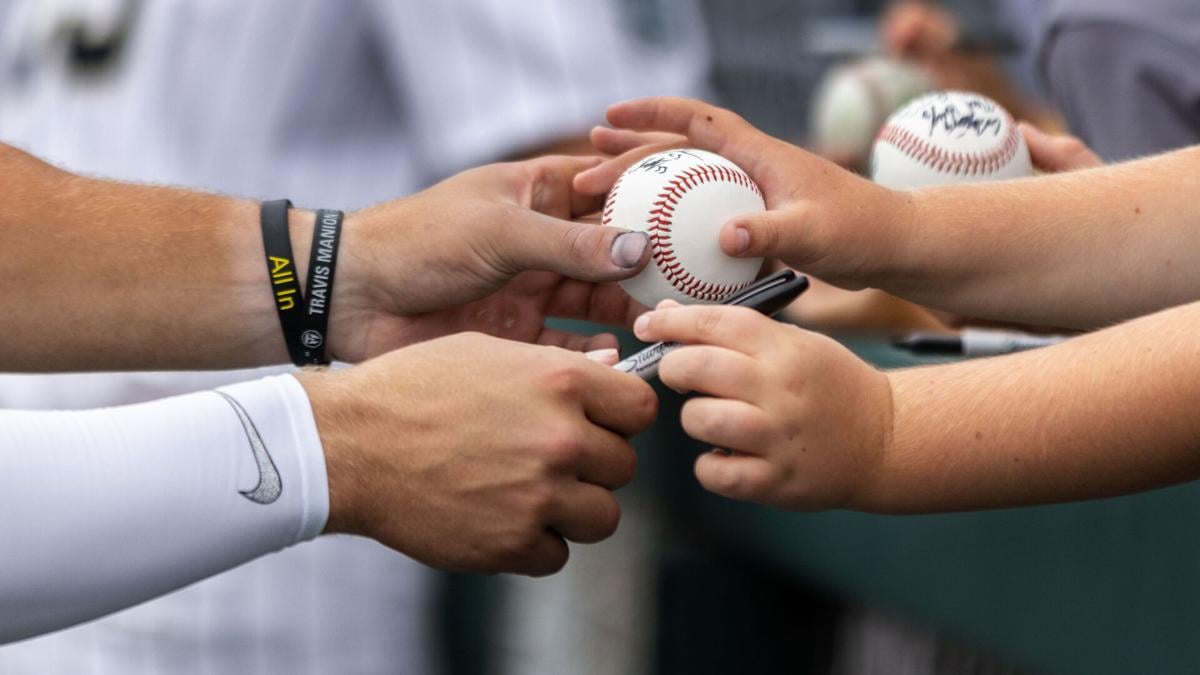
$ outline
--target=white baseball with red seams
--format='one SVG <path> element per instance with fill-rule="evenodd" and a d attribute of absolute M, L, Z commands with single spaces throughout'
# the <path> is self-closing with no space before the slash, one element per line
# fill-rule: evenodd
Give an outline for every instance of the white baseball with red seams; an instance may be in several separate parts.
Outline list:
<path fill-rule="evenodd" d="M 927 95 L 913 101 L 890 117 L 878 134 L 872 154 L 872 179 L 883 186 L 895 189 L 911 189 L 929 186 L 1032 176 L 1032 164 L 1027 146 L 1011 115 L 995 101 L 978 94 L 956 91 L 945 91 Z"/>
<path fill-rule="evenodd" d="M 606 201 L 601 223 L 624 229 L 647 232 L 650 236 L 651 259 L 644 270 L 635 277 L 621 282 L 622 288 L 641 304 L 652 307 L 667 297 L 685 304 L 718 302 L 754 282 L 762 266 L 762 258 L 732 258 L 720 249 L 719 236 L 723 224 L 737 216 L 766 210 L 761 190 L 741 168 L 719 155 L 698 149 L 682 149 L 662 152 L 648 157 L 626 171 L 615 183 Z"/>

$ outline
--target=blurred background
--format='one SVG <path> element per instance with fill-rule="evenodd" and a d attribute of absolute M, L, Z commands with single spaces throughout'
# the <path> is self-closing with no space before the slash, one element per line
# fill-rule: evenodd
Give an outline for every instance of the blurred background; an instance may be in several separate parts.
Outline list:
<path fill-rule="evenodd" d="M 1045 87 L 1047 41 L 1071 14 L 1050 1 L 639 0 L 0 0 L 0 139 L 76 171 L 123 179 L 185 185 L 261 198 L 291 197 L 299 206 L 353 209 L 413 192 L 472 165 L 551 152 L 589 152 L 587 133 L 612 101 L 663 93 L 699 97 L 733 109 L 766 131 L 865 173 L 874 136 L 889 114 L 920 93 L 946 88 L 977 90 L 1048 131 L 1075 131 L 1094 144 L 1107 136 L 1059 115 L 1068 108 Z M 328 536 L 112 617 L 44 638 L 0 648 L 0 673 L 249 672 L 511 674 L 767 673 L 922 674 L 1197 672 L 1200 656 L 1191 621 L 1200 600 L 1200 553 L 1194 526 L 1200 495 L 1195 485 L 1091 503 L 943 516 L 884 517 L 850 513 L 788 514 L 723 500 L 700 490 L 690 471 L 700 448 L 678 430 L 679 397 L 664 389 L 659 424 L 638 439 L 640 474 L 621 495 L 626 517 L 613 541 L 574 549 L 567 570 L 546 580 L 434 574 L 367 540 Z M 957 358 L 915 355 L 891 345 L 893 335 L 912 329 L 955 331 L 957 321 L 873 292 L 848 293 L 824 287 L 801 299 L 786 319 L 831 333 L 883 369 Z M 0 406 L 83 407 L 144 400 L 262 373 L 2 377 Z"/>

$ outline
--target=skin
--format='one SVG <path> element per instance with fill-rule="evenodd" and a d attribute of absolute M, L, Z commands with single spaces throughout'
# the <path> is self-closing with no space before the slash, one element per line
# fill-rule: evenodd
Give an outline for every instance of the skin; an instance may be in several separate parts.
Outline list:
<path fill-rule="evenodd" d="M 922 305 L 960 315 L 1014 323 L 1089 329 L 1185 303 L 1200 294 L 1200 247 L 1194 245 L 1194 233 L 1200 226 L 1200 213 L 1191 206 L 1192 195 L 1200 188 L 1200 146 L 1138 161 L 1021 180 L 949 186 L 897 192 L 876 185 L 788 143 L 763 134 L 735 114 L 698 101 L 658 97 L 614 105 L 607 114 L 617 128 L 685 135 L 689 144 L 724 155 L 745 169 L 764 191 L 768 211 L 734 219 L 721 229 L 720 246 L 729 255 L 774 257 L 845 289 L 876 287 Z M 603 193 L 628 164 L 657 149 L 652 145 L 634 149 L 576 177 L 575 188 L 584 193 Z"/>
<path fill-rule="evenodd" d="M 5 187 L 5 208 L 0 214 L 0 230 L 9 242 L 9 256 L 0 270 L 1 304 L 9 340 L 0 358 L 0 368 L 8 372 L 236 368 L 286 362 L 264 260 L 256 202 L 178 189 L 116 183 L 71 175 L 11 147 L 0 145 L 0 181 Z M 645 265 L 644 237 L 638 233 L 618 240 L 623 231 L 568 220 L 596 209 L 597 201 L 571 191 L 572 176 L 598 161 L 590 158 L 549 157 L 525 162 L 493 165 L 469 171 L 410 197 L 346 215 L 331 310 L 328 350 L 336 358 L 353 363 L 420 340 L 469 329 L 511 339 L 576 348 L 614 346 L 611 335 L 595 341 L 546 329 L 545 318 L 555 316 L 626 325 L 638 309 L 611 281 L 629 276 Z M 299 277 L 306 271 L 314 214 L 296 208 L 289 215 Z"/>
<path fill-rule="evenodd" d="M 1049 134 L 1027 122 L 1020 122 L 1018 126 L 1026 140 L 1034 167 L 1045 173 L 1054 173 L 1099 167 L 1103 165 L 1102 159 L 1077 137 L 1065 134 Z"/>
<path fill-rule="evenodd" d="M 301 373 L 298 377 L 310 396 L 326 456 L 330 491 L 330 515 L 326 533 L 347 532 L 368 536 L 426 564 L 445 570 L 481 573 L 551 574 L 568 561 L 568 541 L 591 543 L 611 536 L 620 520 L 620 508 L 613 492 L 633 479 L 637 458 L 627 439 L 653 422 L 657 397 L 645 382 L 611 368 L 617 353 L 611 349 L 590 358 L 564 349 L 497 340 L 477 333 L 462 333 L 398 350 L 348 370 Z"/>
<path fill-rule="evenodd" d="M 735 453 L 704 453 L 695 464 L 696 477 L 707 489 L 728 497 L 798 511 L 842 508 L 885 513 L 919 513 L 994 508 L 1106 497 L 1200 479 L 1200 421 L 1193 411 L 1200 392 L 1200 350 L 1192 335 L 1200 320 L 1199 302 L 1086 335 L 1056 346 L 1008 356 L 882 373 L 831 339 L 738 308 L 662 306 L 638 319 L 635 331 L 643 340 L 676 340 L 689 344 L 664 357 L 659 370 L 661 381 L 677 390 L 700 393 L 685 404 L 680 421 L 689 436 Z"/>
<path fill-rule="evenodd" d="M 796 510 L 843 508 L 892 513 L 966 510 L 1106 497 L 1200 478 L 1200 420 L 1193 412 L 1200 393 L 1200 349 L 1192 336 L 1200 322 L 1200 278 L 1194 270 L 1200 212 L 1186 202 L 1195 191 L 1200 152 L 1191 149 L 1123 165 L 1101 167 L 1072 139 L 1032 136 L 1031 150 L 1043 168 L 1058 167 L 1063 173 L 1022 180 L 894 193 L 868 183 L 781 141 L 764 136 L 731 113 L 681 99 L 655 99 L 614 106 L 609 121 L 632 130 L 686 134 L 688 143 L 726 155 L 748 170 L 766 194 L 769 212 L 728 222 L 721 234 L 722 248 L 732 255 L 769 255 L 848 287 L 874 286 L 959 313 L 996 319 L 1092 327 L 1149 314 L 1052 347 L 1009 356 L 881 373 L 832 340 L 739 308 L 664 304 L 636 320 L 635 331 L 643 341 L 674 340 L 687 345 L 664 358 L 658 373 L 668 387 L 699 394 L 683 408 L 681 423 L 691 436 L 733 452 L 704 454 L 694 467 L 701 484 L 720 495 Z M 628 158 L 647 151 L 630 144 L 627 155 L 578 176 L 576 186 L 585 192 L 603 186 Z"/>
<path fill-rule="evenodd" d="M 612 491 L 631 480 L 636 462 L 627 439 L 654 420 L 656 399 L 646 382 L 613 370 L 615 338 L 572 335 L 545 328 L 547 317 L 563 317 L 627 325 L 640 309 L 611 281 L 636 274 L 649 257 L 644 235 L 569 220 L 597 209 L 598 200 L 571 190 L 573 176 L 598 162 L 593 158 L 551 157 L 470 170 L 416 195 L 347 215 L 331 308 L 329 348 L 336 359 L 365 362 L 350 370 L 304 370 L 296 375 L 310 398 L 328 467 L 330 513 L 326 531 L 366 535 L 430 565 L 452 570 L 549 574 L 567 560 L 567 541 L 594 542 L 613 533 L 621 513 Z M 0 275 L 7 339 L 0 366 L 8 371 L 228 368 L 285 362 L 286 358 L 263 256 L 257 204 L 246 200 L 170 188 L 122 184 L 72 175 L 7 146 L 0 146 L 0 183 L 6 187 L 0 227 L 10 244 Z M 303 279 L 315 215 L 295 209 L 289 217 L 297 267 Z M 601 349 L 586 356 L 566 349 Z"/>
<path fill-rule="evenodd" d="M 966 322 L 963 318 L 946 312 L 935 312 L 876 289 L 847 290 L 835 287 L 812 276 L 812 286 L 801 302 L 794 303 L 783 312 L 790 320 L 815 330 L 842 332 L 867 332 L 924 330 L 947 331 Z M 1047 134 L 1028 122 L 1020 122 L 1019 127 L 1026 140 L 1035 169 L 1046 174 L 1102 166 L 1102 160 L 1079 139 L 1073 136 Z M 636 157 L 652 148 L 656 151 L 670 147 L 686 147 L 689 141 L 684 136 L 659 132 L 641 132 L 597 126 L 591 133 L 592 142 L 598 151 L 615 156 Z"/>

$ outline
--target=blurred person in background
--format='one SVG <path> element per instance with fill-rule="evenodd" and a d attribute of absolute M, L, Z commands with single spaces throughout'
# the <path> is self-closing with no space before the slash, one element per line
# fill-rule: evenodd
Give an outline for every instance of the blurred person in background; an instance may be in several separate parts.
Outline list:
<path fill-rule="evenodd" d="M 1017 77 L 1026 92 L 1042 90 L 1061 117 L 1059 122 L 1004 92 L 1012 87 L 989 88 L 992 77 L 971 64 L 971 50 L 973 27 L 981 24 L 971 3 L 905 0 L 896 4 L 884 19 L 883 30 L 889 52 L 917 60 L 941 75 L 941 87 L 959 86 L 959 82 L 999 100 L 1014 113 L 1049 131 L 1068 128 L 1107 161 L 1119 161 L 1187 146 L 1200 141 L 1200 79 L 1190 66 L 1200 57 L 1200 5 L 1186 0 L 1150 0 L 1136 4 L 1114 0 L 1007 0 L 990 3 L 1002 11 L 1011 30 L 1014 62 L 1022 65 Z M 1043 86 L 1035 88 L 1029 75 L 1037 72 Z"/>
<path fill-rule="evenodd" d="M 576 3 L 564 0 L 514 4 L 466 0 L 452 2 L 164 0 L 15 0 L 0 7 L 0 138 L 70 169 L 124 180 L 191 185 L 260 199 L 290 197 L 299 205 L 353 209 L 416 191 L 468 166 L 539 152 L 583 148 L 583 134 L 611 101 L 652 93 L 699 93 L 707 67 L 703 31 L 690 1 Z M 52 673 L 227 672 L 434 672 L 431 572 L 364 538 L 328 537 L 264 558 L 175 594 L 94 623 L 0 649 L 0 671 Z M 85 408 L 143 401 L 259 377 L 272 370 L 213 373 L 113 374 L 1 377 L 0 406 L 14 408 Z"/>
<path fill-rule="evenodd" d="M 1072 129 L 1106 161 L 1119 161 L 1200 143 L 1200 75 L 1194 65 L 1200 61 L 1200 4 L 1189 0 L 1146 0 L 1134 3 L 1117 0 L 1050 0 L 1037 56 L 1051 96 Z"/>
<path fill-rule="evenodd" d="M 1035 55 L 1038 38 L 1045 22 L 1048 0 L 991 0 L 970 2 L 961 0 L 899 0 L 890 4 L 880 20 L 880 33 L 884 48 L 889 55 L 919 64 L 940 89 L 963 89 L 983 94 L 999 102 L 1017 119 L 1027 120 L 1048 131 L 1061 131 L 1064 126 L 1060 117 L 1049 105 L 1037 74 Z"/>

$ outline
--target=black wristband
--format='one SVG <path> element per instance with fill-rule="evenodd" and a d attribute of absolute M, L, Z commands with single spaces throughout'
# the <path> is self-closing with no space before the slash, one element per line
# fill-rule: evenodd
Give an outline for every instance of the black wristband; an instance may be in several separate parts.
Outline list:
<path fill-rule="evenodd" d="M 306 365 L 325 365 L 329 362 L 326 358 L 327 335 L 338 249 L 344 214 L 340 210 L 317 210 L 313 234 L 306 286 L 307 292 L 304 307 L 304 329 L 300 336 L 299 345 Z"/>
<path fill-rule="evenodd" d="M 292 362 L 297 365 L 306 365 L 300 344 L 300 338 L 303 322 L 303 297 L 298 279 L 288 224 L 288 209 L 292 206 L 289 200 L 264 201 L 261 207 L 261 226 L 267 267 L 275 303 L 288 352 Z"/>

